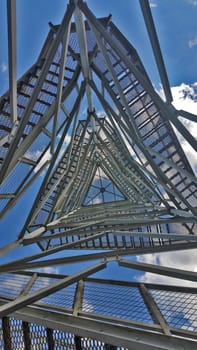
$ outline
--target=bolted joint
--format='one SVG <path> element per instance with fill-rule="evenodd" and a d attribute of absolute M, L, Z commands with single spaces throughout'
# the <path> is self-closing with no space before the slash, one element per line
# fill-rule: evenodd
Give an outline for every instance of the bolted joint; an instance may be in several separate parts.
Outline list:
<path fill-rule="evenodd" d="M 94 116 L 96 112 L 95 108 L 94 107 L 92 111 L 89 110 L 89 108 L 87 108 L 87 112 L 88 116 Z"/>

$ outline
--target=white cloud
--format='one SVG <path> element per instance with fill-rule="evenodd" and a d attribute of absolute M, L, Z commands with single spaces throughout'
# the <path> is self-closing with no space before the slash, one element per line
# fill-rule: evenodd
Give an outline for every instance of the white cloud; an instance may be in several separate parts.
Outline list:
<path fill-rule="evenodd" d="M 56 161 L 56 164 L 59 162 L 62 157 L 64 153 L 66 148 L 70 142 L 71 140 L 71 135 L 67 134 L 65 137 L 61 148 Z"/>
<path fill-rule="evenodd" d="M 163 307 L 164 316 L 168 323 L 173 323 L 177 316 L 184 323 L 179 327 L 181 328 L 193 330 L 197 327 L 196 318 L 196 312 L 195 308 L 196 300 L 188 299 L 191 297 L 187 295 L 189 294 L 183 295 L 176 293 L 170 292 L 170 302 L 169 299 L 169 291 L 164 292 L 163 290 L 162 296 L 156 292 L 154 296 L 159 306 L 159 307 Z M 192 250 L 193 251 L 177 251 L 164 253 L 150 254 L 144 255 L 137 258 L 138 261 L 152 264 L 165 266 L 169 267 L 173 267 L 182 270 L 187 270 L 196 272 L 197 268 L 196 251 Z M 173 278 L 166 276 L 162 276 L 162 274 L 155 274 L 146 272 L 141 276 L 138 279 L 139 282 L 144 283 L 163 284 L 187 287 L 197 287 L 197 283 L 180 279 Z M 191 309 L 193 313 L 191 314 Z"/>
<path fill-rule="evenodd" d="M 197 6 L 197 0 L 187 0 L 188 3 L 194 6 Z"/>
<path fill-rule="evenodd" d="M 40 161 L 34 169 L 34 172 L 37 173 L 44 164 L 47 161 L 51 159 L 51 156 L 49 148 L 42 157 Z M 31 152 L 28 151 L 26 155 L 28 158 L 37 160 L 40 156 L 42 153 L 43 152 L 38 150 L 34 152 L 29 153 Z"/>
<path fill-rule="evenodd" d="M 172 93 L 173 97 L 173 103 L 176 109 L 179 110 L 184 110 L 194 114 L 196 114 L 197 108 L 197 83 L 195 83 L 191 85 L 188 85 L 183 83 L 179 86 L 176 86 L 171 88 Z M 195 172 L 197 172 L 197 160 L 196 153 L 184 138 L 179 134 L 177 134 L 183 149 L 189 161 Z M 178 118 L 193 136 L 196 140 L 197 138 L 197 130 L 196 123 L 193 122 L 185 118 Z"/>
<path fill-rule="evenodd" d="M 102 203 L 102 199 L 101 196 L 98 195 L 98 196 L 93 199 L 93 204 L 98 204 Z"/>
<path fill-rule="evenodd" d="M 177 110 L 182 109 L 194 114 L 196 114 L 197 108 L 197 82 L 196 82 L 190 85 L 182 83 L 181 85 L 172 87 L 171 88 L 172 93 L 173 97 L 173 103 Z"/>
<path fill-rule="evenodd" d="M 67 146 L 69 143 L 71 139 L 71 137 L 68 133 L 65 137 L 64 142 L 64 146 Z"/>
<path fill-rule="evenodd" d="M 57 267 L 53 267 L 49 266 L 49 267 L 40 268 L 39 271 L 40 272 L 46 273 L 49 274 L 59 274 L 60 272 L 59 268 Z M 49 284 L 48 281 L 51 281 L 47 278 L 43 278 L 45 281 L 45 279 L 47 280 L 47 284 Z"/>
<path fill-rule="evenodd" d="M 197 45 L 197 36 L 195 37 L 194 38 L 189 40 L 188 43 L 189 48 L 191 48 Z"/>
<path fill-rule="evenodd" d="M 6 64 L 5 63 L 1 63 L 3 64 L 0 64 L 0 70 L 2 73 L 6 72 L 8 68 Z"/>
<path fill-rule="evenodd" d="M 51 155 L 49 147 L 48 149 L 43 155 L 36 167 L 35 166 L 34 172 L 37 173 L 44 164 L 46 162 L 51 160 Z M 25 157 L 32 160 L 37 161 L 43 152 L 43 150 L 39 150 L 33 151 L 34 152 L 28 150 L 25 154 Z M 57 161 L 59 161 L 63 154 L 67 145 L 68 145 L 71 139 L 71 137 L 70 135 L 66 135 L 60 152 L 58 156 Z M 48 165 L 45 167 L 48 168 Z M 59 136 L 58 139 L 60 138 Z"/>
<path fill-rule="evenodd" d="M 98 110 L 100 111 L 96 111 L 96 116 L 97 114 L 98 118 L 103 118 L 107 115 L 106 114 L 104 110 Z"/>
<path fill-rule="evenodd" d="M 28 150 L 25 154 L 25 157 L 31 160 L 36 161 L 37 161 L 40 156 L 41 156 L 42 152 L 41 150 L 31 151 Z"/>
<path fill-rule="evenodd" d="M 151 8 L 155 8 L 159 5 L 155 4 L 157 3 L 151 2 L 149 4 Z"/>
<path fill-rule="evenodd" d="M 192 250 L 193 251 L 177 251 L 164 253 L 150 254 L 142 255 L 137 257 L 137 261 L 146 263 L 175 268 L 182 270 L 186 270 L 196 272 L 197 268 L 196 251 Z M 189 281 L 173 278 L 166 276 L 161 275 L 163 274 L 156 274 L 145 272 L 144 275 L 140 276 L 139 279 L 142 282 L 147 283 L 168 284 L 181 286 L 189 286 L 187 287 L 197 286 L 197 283 Z"/>
<path fill-rule="evenodd" d="M 177 137 L 179 140 L 183 150 L 186 155 L 189 162 L 195 174 L 197 174 L 197 159 L 196 152 L 190 145 L 176 129 L 175 132 L 177 135 Z M 195 123 L 188 121 L 186 123 L 185 119 L 181 118 L 181 119 L 183 122 L 183 123 L 190 132 L 195 138 L 196 129 L 197 131 L 196 125 L 194 129 L 193 124 Z"/>
<path fill-rule="evenodd" d="M 184 110 L 193 114 L 196 114 L 197 108 L 197 82 L 190 85 L 183 83 L 178 86 L 171 87 L 171 90 L 173 98 L 173 104 L 177 110 Z M 186 155 L 194 171 L 197 172 L 197 160 L 196 153 L 184 138 L 176 131 L 177 136 Z M 197 128 L 195 123 L 185 118 L 179 117 L 179 119 L 188 130 L 192 134 L 194 138 L 197 138 Z M 164 100 L 164 92 L 162 88 L 158 92 Z"/>

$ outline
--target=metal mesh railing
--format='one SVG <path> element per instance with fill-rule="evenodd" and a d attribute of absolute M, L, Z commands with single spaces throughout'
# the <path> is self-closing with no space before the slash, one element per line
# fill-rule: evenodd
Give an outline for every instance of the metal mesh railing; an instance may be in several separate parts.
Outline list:
<path fill-rule="evenodd" d="M 177 292 L 161 290 L 153 290 L 152 288 L 151 293 L 163 315 L 170 327 L 197 332 L 197 295 L 195 294 Z"/>
<path fill-rule="evenodd" d="M 162 326 L 155 316 L 156 308 L 173 335 L 178 332 L 179 336 L 194 337 L 197 332 L 197 289 L 185 287 L 181 287 L 141 284 L 139 283 L 114 281 L 88 278 L 81 282 L 80 293 L 75 283 L 52 294 L 40 300 L 32 306 L 35 318 L 37 308 L 39 310 L 49 312 L 54 315 L 61 315 L 65 315 L 65 326 L 68 317 L 72 319 L 73 311 L 78 319 L 83 320 L 92 320 L 91 322 L 103 322 L 107 325 L 112 324 L 133 329 L 156 331 L 161 333 L 165 332 Z M 6 350 L 4 346 L 4 338 L 8 333 L 13 350 L 22 350 L 28 338 L 31 342 L 31 349 L 36 350 L 48 350 L 48 343 L 53 344 L 53 348 L 59 350 L 63 349 L 76 350 L 80 342 L 81 349 L 96 350 L 100 350 L 113 349 L 99 339 L 94 340 L 88 337 L 80 337 L 77 333 L 76 327 L 76 335 L 61 329 L 56 328 L 55 325 L 53 330 L 48 329 L 47 319 L 39 318 L 43 324 L 31 323 L 31 310 L 29 314 L 30 320 L 28 323 L 28 313 L 25 311 L 25 320 L 20 319 L 20 311 L 16 320 L 13 316 L 6 324 L 6 330 L 0 323 L 0 344 L 2 349 Z M 31 280 L 31 273 L 21 274 L 7 274 L 1 275 L 0 286 L 0 300 L 1 304 L 17 298 L 25 290 L 29 294 L 60 280 L 60 276 L 55 279 L 55 275 L 39 274 L 29 291 L 25 288 Z M 154 310 L 152 309 L 143 292 L 144 287 L 150 293 L 155 303 Z M 75 321 L 68 321 L 68 327 L 71 323 Z M 120 346 L 118 349 L 123 350 Z"/>
<path fill-rule="evenodd" d="M 3 338 L 7 336 L 11 340 L 8 342 L 7 340 L 7 346 L 9 346 L 9 350 L 19 350 L 23 350 L 27 348 L 31 350 L 47 350 L 51 349 L 56 350 L 79 350 L 77 349 L 86 350 L 127 350 L 126 348 L 120 347 L 111 346 L 99 340 L 83 337 L 75 336 L 74 334 L 54 329 L 49 329 L 44 326 L 39 325 L 32 323 L 26 323 L 24 329 L 24 325 L 23 321 L 13 318 L 9 318 L 11 319 L 7 319 L 8 323 L 8 328 L 3 332 L 1 320 L 0 321 L 0 342 L 1 350 L 8 350 L 5 346 Z M 51 334 L 51 338 L 49 337 L 49 333 Z"/>
<path fill-rule="evenodd" d="M 6 273 L 8 274 L 0 274 L 0 295 L 3 295 L 8 297 L 12 297 L 14 298 L 18 296 L 22 291 L 25 287 L 28 282 L 29 282 L 30 278 L 30 276 L 26 275 L 20 275 L 12 274 Z"/>
<path fill-rule="evenodd" d="M 140 283 L 124 283 L 112 281 L 107 282 L 99 279 L 89 279 L 84 281 L 83 292 L 81 296 L 81 306 L 78 311 L 83 318 L 83 316 L 96 318 L 101 316 L 113 323 L 116 319 L 120 322 L 126 321 L 137 324 L 146 324 L 151 328 L 155 323 L 155 319 L 141 291 Z M 193 332 L 197 332 L 197 290 L 181 287 L 180 288 L 160 286 L 146 285 L 147 289 L 154 299 L 157 306 L 170 328 L 176 328 L 180 330 L 188 330 Z M 76 292 L 76 283 L 73 284 L 54 293 L 40 300 L 38 305 L 58 310 L 58 307 L 66 312 L 72 313 L 73 308 L 75 304 Z M 19 274 L 3 274 L 0 280 L 0 292 L 1 298 L 6 298 L 11 299 L 15 298 L 21 294 L 30 280 L 29 274 L 25 275 Z M 51 284 L 57 282 L 58 278 L 51 277 L 47 276 L 38 276 L 33 285 L 28 292 L 28 295 Z"/>
<path fill-rule="evenodd" d="M 121 286 L 116 285 L 92 283 L 86 282 L 85 287 L 83 301 L 82 310 L 87 312 L 110 316 L 123 319 L 139 321 L 140 322 L 153 323 L 152 319 L 139 291 L 138 288 Z"/>

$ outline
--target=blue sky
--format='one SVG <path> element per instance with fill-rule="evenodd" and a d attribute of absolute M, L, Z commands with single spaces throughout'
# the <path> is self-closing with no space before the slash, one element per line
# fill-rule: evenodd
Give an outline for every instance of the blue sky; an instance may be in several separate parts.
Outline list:
<path fill-rule="evenodd" d="M 150 2 L 153 16 L 160 41 L 162 51 L 171 87 L 178 88 L 184 84 L 185 87 L 197 82 L 197 70 L 196 66 L 197 58 L 197 0 L 151 0 Z M 48 22 L 55 24 L 59 24 L 64 14 L 67 3 L 67 0 L 17 0 L 17 76 L 18 78 L 35 62 L 49 30 Z M 88 5 L 98 18 L 108 16 L 111 12 L 113 21 L 120 30 L 136 48 L 156 88 L 160 90 L 160 83 L 142 16 L 138 0 L 87 0 Z M 35 192 L 34 188 L 28 192 L 24 198 L 1 223 L 1 228 L 3 239 L 1 235 L 1 245 L 5 244 L 7 237 L 14 239 L 23 225 L 24 218 L 27 214 Z M 0 28 L 0 94 L 4 93 L 8 88 L 7 30 L 6 15 L 6 0 L 0 0 L 0 11 L 1 15 Z M 193 112 L 196 106 L 193 102 L 187 101 Z M 11 257 L 18 256 L 19 252 L 17 251 Z M 176 90 L 176 98 L 181 99 Z M 193 258 L 190 265 L 193 266 Z"/>
<path fill-rule="evenodd" d="M 190 84 L 194 82 L 197 74 L 196 66 L 197 56 L 197 28 L 196 24 L 197 12 L 197 4 L 196 0 L 151 0 L 151 7 L 157 30 L 171 86 L 176 86 L 182 83 Z M 19 77 L 33 64 L 37 57 L 49 29 L 48 22 L 50 21 L 55 24 L 60 23 L 66 8 L 67 0 L 28 0 L 17 0 L 17 75 Z M 116 24 L 125 35 L 135 46 L 144 61 L 145 65 L 155 84 L 158 84 L 159 79 L 156 73 L 148 38 L 145 29 L 138 0 L 126 0 L 122 1 L 104 0 L 87 0 L 89 6 L 98 17 L 107 16 L 111 13 Z M 1 20 L 0 27 L 1 38 L 0 43 L 0 94 L 8 87 L 7 72 L 6 68 L 8 60 L 7 55 L 6 14 L 6 0 L 1 0 L 0 5 Z"/>

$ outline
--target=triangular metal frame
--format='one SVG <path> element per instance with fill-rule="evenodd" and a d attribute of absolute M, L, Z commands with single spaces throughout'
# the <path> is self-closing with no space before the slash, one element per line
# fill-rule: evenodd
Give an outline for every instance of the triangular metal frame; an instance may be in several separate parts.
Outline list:
<path fill-rule="evenodd" d="M 44 275 L 34 272 L 23 290 L 12 299 L 3 295 L 4 305 L 0 306 L 0 315 L 4 320 L 7 315 L 19 316 L 24 322 L 33 320 L 49 328 L 52 322 L 64 330 L 59 316 L 55 322 L 52 316 L 49 322 L 43 321 L 39 303 L 34 314 L 29 305 L 49 296 L 76 282 L 77 286 L 72 307 L 72 317 L 67 315 L 66 326 L 73 331 L 69 323 L 80 328 L 74 340 L 80 350 L 80 337 L 87 335 L 104 341 L 105 345 L 136 346 L 135 327 L 139 328 L 142 348 L 167 349 L 167 338 L 171 337 L 171 349 L 176 347 L 175 331 L 166 320 L 149 286 L 142 283 L 129 286 L 137 289 L 143 299 L 142 313 L 147 306 L 155 325 L 128 322 L 92 313 L 84 313 L 81 303 L 83 298 L 84 280 L 92 274 L 103 269 L 112 262 L 125 267 L 195 282 L 197 281 L 196 273 L 173 268 L 157 266 L 124 259 L 125 256 L 192 249 L 197 247 L 196 229 L 197 225 L 196 203 L 197 199 L 197 180 L 172 127 L 177 129 L 193 149 L 197 149 L 196 142 L 178 118 L 179 115 L 194 121 L 194 116 L 183 111 L 177 111 L 171 104 L 172 98 L 155 30 L 147 1 L 140 1 L 164 88 L 167 103 L 163 101 L 154 89 L 135 49 L 120 32 L 110 18 L 96 19 L 84 1 L 71 0 L 62 22 L 59 26 L 50 25 L 51 29 L 37 61 L 17 83 L 18 96 L 16 101 L 15 84 L 0 100 L 2 136 L 2 160 L 0 175 L 2 185 L 0 197 L 3 217 L 15 204 L 44 170 L 44 178 L 23 228 L 16 241 L 0 249 L 2 255 L 19 246 L 38 245 L 43 251 L 0 265 L 0 273 L 12 273 L 12 277 L 18 281 L 19 274 L 24 282 L 29 270 L 73 263 L 100 262 L 68 276 L 55 277 L 51 284 L 42 286 L 33 291 L 39 275 L 43 282 L 52 278 L 52 274 Z M 124 200 L 84 206 L 84 201 L 99 165 L 124 196 Z M 53 258 L 53 254 L 72 249 L 81 250 L 80 254 L 65 255 Z M 100 338 L 93 326 L 102 321 L 106 330 Z M 117 322 L 123 327 L 124 338 L 119 342 L 115 333 L 120 334 Z M 179 335 L 183 338 L 194 338 L 193 332 L 187 334 L 179 329 Z M 91 327 L 87 321 L 83 329 L 81 321 L 88 317 L 94 320 Z M 187 293 L 195 294 L 197 290 L 179 289 L 183 296 Z M 176 288 L 168 286 L 170 293 L 175 296 Z M 82 118 L 84 101 L 86 105 L 86 118 Z M 143 327 L 153 330 L 150 337 Z M 116 288 L 121 285 L 127 287 L 126 282 L 118 282 Z M 165 294 L 161 286 L 152 286 Z M 9 67 L 13 81 L 14 77 L 13 67 Z M 10 9 L 10 19 L 15 14 Z M 13 183 L 15 176 L 20 182 Z M 46 305 L 41 305 L 47 314 Z M 54 337 L 47 332 L 48 339 Z M 193 348 L 192 340 L 187 344 Z M 103 109 L 100 117 L 98 108 Z M 96 251 L 87 253 L 88 248 Z M 155 335 L 155 331 L 159 332 L 160 338 Z M 131 333 L 127 335 L 127 325 Z M 99 280 L 91 283 L 104 283 Z M 2 325 L 6 329 L 6 320 Z M 16 119 L 16 102 L 18 114 Z M 159 346 L 159 339 L 163 341 Z"/>
<path fill-rule="evenodd" d="M 87 205 L 103 203 L 110 202 L 117 200 L 122 200 L 126 199 L 125 197 L 121 192 L 121 191 L 110 177 L 108 177 L 99 162 L 94 175 L 94 176 L 86 194 L 84 200 L 83 205 L 87 206 Z"/>

